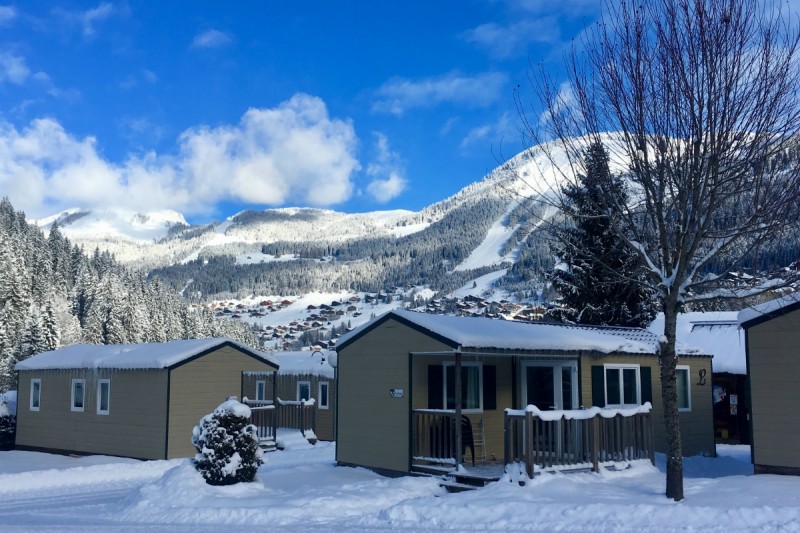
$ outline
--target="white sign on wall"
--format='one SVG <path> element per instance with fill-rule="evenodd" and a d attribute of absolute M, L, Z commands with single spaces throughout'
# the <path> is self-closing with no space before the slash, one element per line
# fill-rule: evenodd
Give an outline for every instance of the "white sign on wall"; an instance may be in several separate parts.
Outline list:
<path fill-rule="evenodd" d="M 404 389 L 400 388 L 392 388 L 394 389 L 390 389 L 390 396 L 393 398 L 403 398 L 404 396 Z"/>

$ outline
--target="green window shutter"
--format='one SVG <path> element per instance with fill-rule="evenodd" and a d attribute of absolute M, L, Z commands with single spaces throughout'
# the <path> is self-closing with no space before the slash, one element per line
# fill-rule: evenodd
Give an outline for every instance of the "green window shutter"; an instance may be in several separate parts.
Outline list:
<path fill-rule="evenodd" d="M 592 406 L 605 407 L 605 384 L 604 367 L 601 365 L 594 365 L 591 367 L 592 385 Z"/>
<path fill-rule="evenodd" d="M 443 367 L 440 365 L 428 365 L 428 409 L 443 409 Z"/>
<path fill-rule="evenodd" d="M 652 402 L 652 392 L 651 367 L 640 367 L 641 391 L 641 400 L 643 405 L 646 402 Z"/>
<path fill-rule="evenodd" d="M 496 387 L 496 365 L 483 365 L 483 410 L 497 410 Z"/>

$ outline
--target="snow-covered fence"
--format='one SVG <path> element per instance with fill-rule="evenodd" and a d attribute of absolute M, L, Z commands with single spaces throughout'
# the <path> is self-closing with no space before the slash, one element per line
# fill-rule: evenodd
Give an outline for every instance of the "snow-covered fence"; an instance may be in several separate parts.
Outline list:
<path fill-rule="evenodd" d="M 600 466 L 649 458 L 654 463 L 653 429 L 650 412 L 651 406 L 649 402 L 642 406 L 628 409 L 603 409 L 596 407 L 578 410 L 541 411 L 533 405 L 521 410 L 506 409 L 504 417 L 504 465 L 512 463 L 524 464 L 527 475 L 533 477 L 534 468 L 553 470 L 586 469 L 598 471 Z"/>
<path fill-rule="evenodd" d="M 290 401 L 277 398 L 277 403 L 267 400 L 263 401 L 251 400 L 245 397 L 243 400 L 246 405 L 250 406 L 253 413 L 252 423 L 257 426 L 259 438 L 275 440 L 275 433 L 277 428 L 290 429 L 298 429 L 307 440 L 315 442 L 317 438 L 315 433 L 316 423 L 315 412 L 315 402 L 313 398 L 306 400 Z"/>
<path fill-rule="evenodd" d="M 298 429 L 307 439 L 316 441 L 316 436 L 315 431 L 316 425 L 315 412 L 316 414 L 315 401 L 313 398 L 307 400 L 289 401 L 278 398 L 277 423 L 280 428 Z"/>

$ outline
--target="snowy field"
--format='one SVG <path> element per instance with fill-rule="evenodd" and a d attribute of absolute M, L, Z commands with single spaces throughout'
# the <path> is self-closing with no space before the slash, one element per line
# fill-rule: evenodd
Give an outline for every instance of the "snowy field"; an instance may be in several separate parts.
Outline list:
<path fill-rule="evenodd" d="M 20 451 L 0 452 L 0 531 L 178 531 L 195 532 L 237 530 L 260 531 L 432 531 L 436 530 L 641 531 L 800 531 L 800 477 L 762 475 L 753 477 L 747 447 L 720 446 L 718 458 L 687 458 L 686 463 L 686 500 L 678 503 L 667 500 L 663 495 L 663 455 L 657 468 L 644 463 L 620 472 L 543 475 L 524 487 L 504 480 L 474 492 L 447 494 L 433 478 L 385 478 L 367 470 L 334 466 L 334 446 L 328 442 L 311 445 L 284 435 L 288 442 L 286 451 L 268 454 L 268 461 L 259 471 L 257 482 L 227 487 L 208 487 L 187 460 L 143 462 L 99 456 L 76 458 Z"/>

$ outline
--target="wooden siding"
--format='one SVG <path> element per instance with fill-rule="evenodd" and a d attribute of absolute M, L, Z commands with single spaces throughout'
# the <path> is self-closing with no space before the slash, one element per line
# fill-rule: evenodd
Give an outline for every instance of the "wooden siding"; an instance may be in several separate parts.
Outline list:
<path fill-rule="evenodd" d="M 800 469 L 800 456 L 797 451 L 800 440 L 800 411 L 797 407 L 800 403 L 800 309 L 756 325 L 747 330 L 748 367 L 750 391 L 753 462 L 757 467 L 757 471 L 769 471 L 769 467 L 781 469 Z"/>
<path fill-rule="evenodd" d="M 191 442 L 192 430 L 203 416 L 211 412 L 228 397 L 233 396 L 241 400 L 242 390 L 242 373 L 248 371 L 271 371 L 275 368 L 231 346 L 223 346 L 196 359 L 190 361 L 170 371 L 169 396 L 169 425 L 167 447 L 167 458 L 191 457 L 197 452 Z"/>
<path fill-rule="evenodd" d="M 377 469 L 398 472 L 408 472 L 410 463 L 410 422 L 411 398 L 414 394 L 409 384 L 409 351 L 440 351 L 448 348 L 439 342 L 391 318 L 338 353 L 338 395 L 337 462 L 365 466 Z M 405 395 L 401 398 L 390 397 L 390 389 L 403 389 Z"/>
<path fill-rule="evenodd" d="M 164 459 L 166 428 L 167 370 L 117 370 L 105 369 L 95 370 L 62 370 L 20 371 L 19 376 L 19 395 L 16 445 L 81 453 L 123 456 L 145 459 Z M 85 379 L 85 407 L 83 412 L 71 412 L 71 379 Z M 97 384 L 100 379 L 110 379 L 109 415 L 97 414 Z M 41 378 L 41 406 L 38 412 L 30 410 L 30 383 L 33 378 Z"/>
<path fill-rule="evenodd" d="M 679 413 L 681 428 L 682 447 L 684 455 L 703 455 L 716 456 L 713 426 L 713 414 L 711 358 L 679 358 L 678 365 L 689 366 L 689 378 L 691 385 L 691 410 Z M 651 368 L 651 377 L 654 437 L 656 451 L 663 452 L 666 448 L 666 441 L 663 414 L 662 390 L 657 356 L 608 355 L 604 357 L 585 356 L 581 358 L 580 371 L 581 406 L 592 406 L 592 384 L 591 367 L 595 365 L 614 364 L 632 364 Z M 705 385 L 700 385 L 700 370 L 705 370 Z"/>

